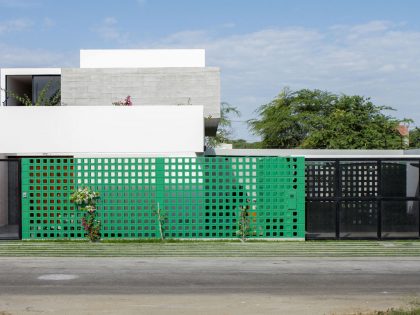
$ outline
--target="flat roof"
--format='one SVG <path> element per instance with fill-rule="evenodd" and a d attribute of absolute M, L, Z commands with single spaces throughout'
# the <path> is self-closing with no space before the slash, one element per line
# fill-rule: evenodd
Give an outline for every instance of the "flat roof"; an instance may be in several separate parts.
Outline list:
<path fill-rule="evenodd" d="M 205 49 L 101 49 L 80 49 L 80 68 L 149 68 L 172 67 L 205 67 Z"/>

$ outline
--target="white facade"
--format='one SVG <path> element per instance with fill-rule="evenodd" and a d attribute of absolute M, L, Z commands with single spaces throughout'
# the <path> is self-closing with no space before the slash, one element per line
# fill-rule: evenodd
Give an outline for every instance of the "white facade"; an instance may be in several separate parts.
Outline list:
<path fill-rule="evenodd" d="M 26 106 L 0 107 L 0 133 L 4 136 L 0 137 L 0 154 L 15 155 L 72 155 L 77 156 L 85 154 L 92 156 L 96 154 L 130 155 L 189 156 L 195 156 L 197 152 L 202 152 L 204 147 L 204 129 L 203 106 L 47 106 Z"/>
<path fill-rule="evenodd" d="M 204 152 L 204 135 L 215 134 L 220 115 L 220 73 L 218 69 L 205 67 L 205 49 L 154 49 L 150 50 L 80 50 L 80 68 L 12 68 L 0 69 L 1 100 L 0 105 L 0 156 L 39 155 L 57 155 L 88 156 L 101 155 L 126 156 L 130 155 L 169 156 L 195 156 Z M 25 107 L 18 98 L 10 96 L 7 100 L 5 89 L 19 96 L 36 97 L 41 89 L 42 76 L 58 76 L 61 83 L 61 106 L 33 106 Z M 113 102 L 123 99 L 130 94 L 134 106 L 113 106 Z"/>
<path fill-rule="evenodd" d="M 119 50 L 110 50 L 80 50 L 80 68 L 150 68 L 173 67 L 205 67 L 205 49 L 143 49 L 139 50 L 133 49 Z"/>

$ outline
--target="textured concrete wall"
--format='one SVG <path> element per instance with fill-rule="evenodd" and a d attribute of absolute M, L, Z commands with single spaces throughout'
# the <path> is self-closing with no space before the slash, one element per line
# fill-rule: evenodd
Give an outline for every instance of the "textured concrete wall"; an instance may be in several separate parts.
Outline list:
<path fill-rule="evenodd" d="M 61 80 L 63 105 L 112 105 L 112 102 L 124 99 L 127 95 L 131 96 L 133 105 L 204 105 L 204 117 L 220 118 L 220 72 L 218 68 L 207 67 L 205 68 L 139 68 L 95 69 L 63 68 Z"/>

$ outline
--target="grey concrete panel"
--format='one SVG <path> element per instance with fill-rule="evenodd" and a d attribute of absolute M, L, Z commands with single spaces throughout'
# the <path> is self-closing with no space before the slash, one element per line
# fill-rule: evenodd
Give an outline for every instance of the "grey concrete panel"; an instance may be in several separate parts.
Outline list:
<path fill-rule="evenodd" d="M 79 106 L 112 105 L 112 102 L 124 99 L 128 95 L 130 95 L 134 106 L 149 105 L 204 105 L 204 117 L 220 118 L 220 72 L 218 68 L 208 67 L 204 68 L 145 68 L 119 69 L 95 69 L 63 68 L 61 77 L 62 91 L 62 105 Z"/>

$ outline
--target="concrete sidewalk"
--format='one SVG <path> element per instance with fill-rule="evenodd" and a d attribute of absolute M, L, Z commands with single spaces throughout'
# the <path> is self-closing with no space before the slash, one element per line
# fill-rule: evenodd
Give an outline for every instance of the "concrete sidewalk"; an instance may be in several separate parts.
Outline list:
<path fill-rule="evenodd" d="M 51 241 L 0 241 L 0 257 L 135 257 L 420 257 L 420 241 L 413 241 L 291 241 L 264 241 L 260 242 L 252 241 L 244 243 L 237 242 L 207 241 L 161 242 L 109 242 L 91 243 L 84 241 L 55 242 Z"/>

